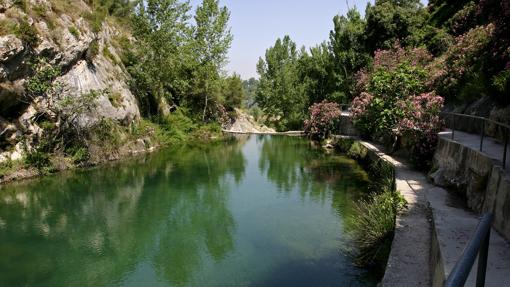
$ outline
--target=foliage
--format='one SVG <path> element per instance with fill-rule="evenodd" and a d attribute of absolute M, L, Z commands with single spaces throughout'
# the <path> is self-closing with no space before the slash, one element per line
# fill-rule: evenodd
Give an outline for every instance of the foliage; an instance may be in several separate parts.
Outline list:
<path fill-rule="evenodd" d="M 471 30 L 467 33 L 456 38 L 455 44 L 450 47 L 444 54 L 433 63 L 432 67 L 431 84 L 437 91 L 451 99 L 455 99 L 458 101 L 469 101 L 478 98 L 483 91 L 488 91 L 487 82 L 481 79 L 485 76 L 480 61 L 486 52 L 494 30 L 494 25 L 488 25 L 486 26 L 480 26 Z"/>
<path fill-rule="evenodd" d="M 377 0 L 374 5 L 369 4 L 366 9 L 366 28 L 365 32 L 367 37 L 366 44 L 369 51 L 374 51 L 378 49 L 387 49 L 391 48 L 394 42 L 398 40 L 402 41 L 404 45 L 413 44 L 413 34 L 417 33 L 423 25 L 426 18 L 426 12 L 423 8 L 419 0 L 405 0 L 401 1 L 395 0 Z"/>
<path fill-rule="evenodd" d="M 147 116 L 158 114 L 159 110 L 159 104 L 163 98 L 168 102 L 174 101 L 179 102 L 191 85 L 186 78 L 190 73 L 186 71 L 191 69 L 191 56 L 189 50 L 189 45 L 191 30 L 188 24 L 190 5 L 176 1 L 156 0 L 150 0 L 138 5 L 132 18 L 132 25 L 133 35 L 137 40 L 135 45 L 127 41 L 122 42 L 125 53 L 122 59 L 133 79 L 131 86 L 134 93 L 138 98 L 142 111 Z"/>
<path fill-rule="evenodd" d="M 16 34 L 23 42 L 24 43 L 33 48 L 37 46 L 38 45 L 40 40 L 39 39 L 37 30 L 34 26 L 29 24 L 27 21 L 23 20 L 18 23 L 16 30 Z"/>
<path fill-rule="evenodd" d="M 396 133 L 409 141 L 406 143 L 411 150 L 411 161 L 420 168 L 425 168 L 431 166 L 431 161 L 438 139 L 438 134 L 443 126 L 439 116 L 439 114 L 443 106 L 443 98 L 433 92 L 421 94 L 417 96 L 413 96 L 406 100 L 402 100 L 396 103 L 404 113 L 403 117 L 397 124 Z"/>
<path fill-rule="evenodd" d="M 302 49 L 297 63 L 297 72 L 299 76 L 299 81 L 302 85 L 305 101 L 307 98 L 307 106 L 320 102 L 326 99 L 331 100 L 343 100 L 344 96 L 343 94 L 339 95 L 334 93 L 335 84 L 333 76 L 333 66 L 330 58 L 330 54 L 326 43 L 321 43 L 323 44 L 311 48 L 308 53 L 306 50 Z"/>
<path fill-rule="evenodd" d="M 256 103 L 256 92 L 259 84 L 258 80 L 252 77 L 252 78 L 243 81 L 243 87 L 246 100 L 246 104 L 249 108 L 253 107 Z"/>
<path fill-rule="evenodd" d="M 235 108 L 241 107 L 245 99 L 245 92 L 243 86 L 243 82 L 239 75 L 233 73 L 233 75 L 224 79 L 223 90 L 224 104 L 227 109 L 231 111 Z"/>
<path fill-rule="evenodd" d="M 45 59 L 39 59 L 31 66 L 34 71 L 34 75 L 28 78 L 24 85 L 27 94 L 30 98 L 34 98 L 38 96 L 44 96 L 53 89 L 54 85 L 53 84 L 54 79 L 59 76 L 61 71 L 60 67 L 48 64 Z"/>
<path fill-rule="evenodd" d="M 375 195 L 369 199 L 359 201 L 356 205 L 355 212 L 349 222 L 348 230 L 348 234 L 357 250 L 354 252 L 356 263 L 361 266 L 383 266 L 391 248 L 395 224 L 395 219 L 397 214 L 405 205 L 405 200 L 395 191 L 387 190 Z"/>
<path fill-rule="evenodd" d="M 86 59 L 88 63 L 92 63 L 94 59 L 99 53 L 99 43 L 97 39 L 95 39 L 91 41 L 85 55 L 85 59 Z"/>
<path fill-rule="evenodd" d="M 128 53 L 122 57 L 133 79 L 132 89 L 138 97 L 145 115 L 154 115 L 160 113 L 162 103 L 170 103 L 190 110 L 195 118 L 199 118 L 203 121 L 212 120 L 218 120 L 216 111 L 217 107 L 223 104 L 222 100 L 228 98 L 223 95 L 221 89 L 222 82 L 221 71 L 226 60 L 226 54 L 232 40 L 232 36 L 227 25 L 230 15 L 226 7 L 220 7 L 217 0 L 204 0 L 197 9 L 194 21 L 195 25 L 189 23 L 191 6 L 186 2 L 182 3 L 175 0 L 154 0 L 138 4 L 133 17 L 133 34 L 137 38 L 136 45 L 128 44 Z"/>
<path fill-rule="evenodd" d="M 443 98 L 436 95 L 434 91 L 429 92 L 426 84 L 429 74 L 426 66 L 432 57 L 422 49 L 404 49 L 396 45 L 392 50 L 377 51 L 375 56 L 373 69 L 367 72 L 366 77 L 360 77 L 360 86 L 363 91 L 352 102 L 352 115 L 356 126 L 364 136 L 379 140 L 398 148 L 396 139 L 400 138 L 405 139 L 404 144 L 410 151 L 413 162 L 423 167 L 429 163 L 437 141 L 437 134 L 442 126 L 438 116 L 443 106 Z"/>
<path fill-rule="evenodd" d="M 355 81 L 354 74 L 366 66 L 370 63 L 370 56 L 365 46 L 366 28 L 366 21 L 362 19 L 359 12 L 355 8 L 348 11 L 346 16 L 336 16 L 333 18 L 334 28 L 330 33 L 330 40 L 329 45 L 331 61 L 333 66 L 332 76 L 334 84 L 333 92 L 344 96 L 340 98 L 338 96 L 332 97 L 338 101 L 344 101 L 352 99 L 353 88 Z"/>
<path fill-rule="evenodd" d="M 36 150 L 27 151 L 25 154 L 24 161 L 26 165 L 32 166 L 36 168 L 40 173 L 44 173 L 50 170 L 51 168 L 50 154 L 44 151 L 38 150 L 40 149 L 34 149 Z"/>
<path fill-rule="evenodd" d="M 68 29 L 71 34 L 77 39 L 79 39 L 80 35 L 80 33 L 78 29 L 74 26 L 69 26 L 69 28 Z"/>
<path fill-rule="evenodd" d="M 407 99 L 414 94 L 425 92 L 426 88 L 425 82 L 428 74 L 424 66 L 430 58 L 427 52 L 421 49 L 406 50 L 397 45 L 392 50 L 376 51 L 373 68 L 366 76 L 360 77 L 360 81 L 365 81 L 365 83 L 359 83 L 363 92 L 352 101 L 352 114 L 355 124 L 365 136 L 371 135 L 374 138 L 386 138 L 392 135 L 397 124 L 402 118 L 403 112 L 397 104 L 398 101 Z"/>
<path fill-rule="evenodd" d="M 0 178 L 2 178 L 7 175 L 11 174 L 11 173 L 16 171 L 23 167 L 24 163 L 23 162 L 18 160 L 14 161 L 10 159 L 8 159 L 0 163 Z"/>
<path fill-rule="evenodd" d="M 266 50 L 264 59 L 260 59 L 257 65 L 257 71 L 260 76 L 260 81 L 256 95 L 256 100 L 259 107 L 266 113 L 271 116 L 268 120 L 270 124 L 274 125 L 278 130 L 296 129 L 301 127 L 307 102 L 303 92 L 303 86 L 300 81 L 297 73 L 298 53 L 295 44 L 288 35 L 282 39 L 278 39 L 273 47 Z"/>
<path fill-rule="evenodd" d="M 305 121 L 304 125 L 305 131 L 311 138 L 321 140 L 326 138 L 331 135 L 337 125 L 337 121 L 341 115 L 341 111 L 340 106 L 336 103 L 324 101 L 322 102 L 313 104 L 309 109 L 310 114 L 310 118 Z"/>
<path fill-rule="evenodd" d="M 226 7 L 219 7 L 219 0 L 203 0 L 201 4 L 197 7 L 194 19 L 196 24 L 193 30 L 192 52 L 194 57 L 197 61 L 195 68 L 192 94 L 194 95 L 194 102 L 192 108 L 197 106 L 203 108 L 202 117 L 202 121 L 206 121 L 206 116 L 209 109 L 219 102 L 217 96 L 218 92 L 214 90 L 219 86 L 219 72 L 226 62 L 227 52 L 232 42 L 233 37 L 228 26 L 228 22 L 230 17 L 230 13 Z M 199 100 L 203 97 L 203 101 Z M 200 102 L 196 103 L 197 99 Z"/>

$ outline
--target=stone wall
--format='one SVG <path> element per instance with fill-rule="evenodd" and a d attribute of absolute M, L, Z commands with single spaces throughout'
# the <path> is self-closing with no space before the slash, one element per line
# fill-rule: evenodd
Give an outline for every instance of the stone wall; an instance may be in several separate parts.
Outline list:
<path fill-rule="evenodd" d="M 441 137 L 433 160 L 433 167 L 429 177 L 436 185 L 448 188 L 456 191 L 460 193 L 466 198 L 467 206 L 477 213 L 490 212 L 494 213 L 495 218 L 493 225 L 495 229 L 499 232 L 508 240 L 510 239 L 510 176 L 509 172 L 502 169 L 499 162 L 490 158 L 485 154 L 456 142 Z"/>

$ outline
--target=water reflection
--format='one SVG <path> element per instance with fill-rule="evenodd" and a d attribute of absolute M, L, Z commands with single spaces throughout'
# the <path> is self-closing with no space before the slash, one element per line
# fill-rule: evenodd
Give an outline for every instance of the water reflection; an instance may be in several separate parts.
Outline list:
<path fill-rule="evenodd" d="M 259 168 L 262 173 L 266 174 L 267 178 L 276 184 L 280 192 L 289 193 L 297 190 L 303 198 L 307 197 L 323 202 L 332 196 L 332 204 L 338 213 L 350 213 L 343 209 L 352 207 L 352 203 L 364 194 L 368 185 L 368 176 L 364 170 L 352 160 L 346 157 L 324 152 L 322 147 L 313 145 L 299 138 L 289 137 L 276 137 L 271 140 L 266 140 L 262 142 L 261 154 L 259 162 Z"/>
<path fill-rule="evenodd" d="M 351 211 L 353 199 L 363 193 L 368 178 L 359 166 L 344 157 L 324 154 L 320 149 L 311 149 L 306 140 L 298 138 L 257 136 L 253 137 L 240 137 L 225 144 L 203 148 L 174 149 L 96 169 L 70 172 L 37 180 L 0 187 L 0 286 L 279 286 L 284 283 L 291 286 L 336 285 L 340 282 L 349 286 L 374 286 L 372 279 L 366 280 L 366 273 L 351 266 L 349 259 L 338 253 L 338 246 L 342 238 L 342 220 Z"/>
<path fill-rule="evenodd" d="M 244 160 L 241 150 L 242 142 L 236 142 L 222 148 L 184 149 L 172 152 L 164 152 L 145 158 L 95 170 L 62 174 L 36 181 L 5 186 L 0 191 L 0 286 L 38 285 L 43 286 L 105 286 L 111 284 L 112 280 L 120 282 L 126 273 L 133 272 L 141 262 L 152 265 L 159 276 L 173 285 L 185 285 L 200 266 L 204 251 L 215 260 L 221 260 L 233 247 L 233 233 L 236 227 L 234 220 L 226 205 L 226 201 L 229 191 L 226 183 L 228 176 L 239 182 L 244 175 Z"/>

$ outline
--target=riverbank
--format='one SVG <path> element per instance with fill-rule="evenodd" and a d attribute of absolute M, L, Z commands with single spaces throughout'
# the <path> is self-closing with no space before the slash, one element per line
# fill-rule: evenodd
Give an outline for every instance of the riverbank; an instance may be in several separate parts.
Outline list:
<path fill-rule="evenodd" d="M 398 213 L 396 217 L 394 235 L 384 277 L 382 281 L 382 286 L 430 286 L 431 282 L 429 266 L 431 234 L 431 225 L 429 221 L 429 213 L 426 200 L 423 193 L 411 187 L 412 182 L 418 179 L 417 173 L 411 172 L 408 164 L 385 154 L 382 147 L 368 142 L 362 141 L 355 137 L 347 136 L 335 136 L 333 142 L 335 147 L 348 154 L 355 154 L 358 160 L 369 162 L 379 162 L 394 169 L 395 191 L 400 193 L 407 202 L 407 208 Z"/>
<path fill-rule="evenodd" d="M 79 156 L 68 156 L 61 153 L 53 153 L 37 154 L 45 160 L 42 164 L 40 158 L 35 162 L 27 160 L 27 154 L 20 156 L 20 160 L 8 160 L 0 163 L 0 185 L 6 183 L 38 177 L 56 173 L 67 170 L 94 167 L 110 162 L 125 159 L 138 155 L 151 153 L 164 147 L 194 146 L 208 144 L 226 139 L 218 125 L 203 125 L 192 128 L 188 127 L 184 128 L 173 124 L 171 128 L 167 128 L 164 124 L 151 123 L 147 121 L 140 121 L 137 125 L 129 128 L 115 129 L 103 141 L 84 146 Z M 185 129 L 189 130 L 189 134 L 183 134 Z"/>
<path fill-rule="evenodd" d="M 415 170 L 406 160 L 398 156 L 389 156 L 381 146 L 352 137 L 346 136 L 335 136 L 335 146 L 348 153 L 354 143 L 365 157 L 385 161 L 393 166 L 395 170 L 396 189 L 407 201 L 407 208 L 397 215 L 393 242 L 384 277 L 381 283 L 383 286 L 441 286 L 452 270 L 479 222 L 479 216 L 468 209 L 458 196 L 429 182 L 426 174 Z M 490 241 L 486 286 L 505 286 L 510 284 L 508 275 L 510 270 L 510 244 L 499 234 L 493 229 Z M 474 286 L 476 269 L 474 267 L 465 286 Z"/>
<path fill-rule="evenodd" d="M 36 167 L 25 164 L 23 160 L 11 162 L 9 166 L 4 167 L 5 171 L 0 176 L 0 185 L 15 181 L 24 180 L 73 169 L 86 168 L 96 166 L 110 162 L 119 160 L 142 154 L 150 153 L 159 149 L 162 145 L 155 143 L 154 144 L 147 138 L 141 138 L 123 146 L 114 153 L 106 154 L 102 154 L 102 156 L 97 156 L 93 161 L 89 161 L 78 164 L 73 163 L 71 159 L 58 156 L 54 156 L 50 158 L 52 166 L 46 170 L 41 170 Z M 5 162 L 4 165 L 8 165 Z"/>

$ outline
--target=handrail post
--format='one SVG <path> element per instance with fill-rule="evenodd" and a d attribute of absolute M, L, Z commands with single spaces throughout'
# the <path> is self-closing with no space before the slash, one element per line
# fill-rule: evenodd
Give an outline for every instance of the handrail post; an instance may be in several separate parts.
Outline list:
<path fill-rule="evenodd" d="M 508 129 L 506 134 L 505 132 L 505 141 L 503 155 L 503 169 L 506 169 L 506 159 L 507 155 L 508 139 Z"/>
<path fill-rule="evenodd" d="M 481 133 L 480 147 L 480 151 L 484 150 L 483 149 L 484 134 L 485 128 L 485 120 L 480 121 L 482 122 Z"/>
<path fill-rule="evenodd" d="M 452 115 L 453 124 L 452 127 L 452 134 L 451 139 L 454 140 L 455 128 L 455 115 Z"/>
<path fill-rule="evenodd" d="M 484 287 L 485 285 L 486 272 L 487 268 L 488 255 L 488 251 L 490 239 L 490 229 L 489 229 L 481 244 L 481 248 L 478 255 L 478 266 L 477 270 L 476 287 Z"/>

